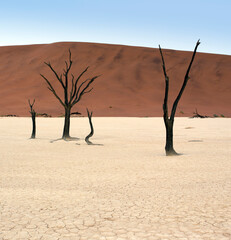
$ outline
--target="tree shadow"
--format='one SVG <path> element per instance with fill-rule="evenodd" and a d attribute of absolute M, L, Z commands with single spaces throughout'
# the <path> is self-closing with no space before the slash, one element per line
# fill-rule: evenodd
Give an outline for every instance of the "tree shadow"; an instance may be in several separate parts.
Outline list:
<path fill-rule="evenodd" d="M 104 144 L 100 144 L 94 143 L 90 142 L 92 143 L 87 143 L 87 145 L 92 146 L 104 146 Z"/>
<path fill-rule="evenodd" d="M 166 156 L 170 156 L 171 157 L 183 155 L 182 153 L 175 152 L 173 153 L 168 153 L 164 155 Z"/>
<path fill-rule="evenodd" d="M 194 139 L 192 140 L 188 140 L 188 142 L 203 142 L 203 140 L 198 139 Z"/>
<path fill-rule="evenodd" d="M 80 138 L 74 137 L 70 137 L 66 138 L 61 138 L 55 139 L 50 141 L 50 143 L 54 143 L 54 142 L 62 140 L 67 142 L 72 141 L 76 141 L 80 140 Z"/>

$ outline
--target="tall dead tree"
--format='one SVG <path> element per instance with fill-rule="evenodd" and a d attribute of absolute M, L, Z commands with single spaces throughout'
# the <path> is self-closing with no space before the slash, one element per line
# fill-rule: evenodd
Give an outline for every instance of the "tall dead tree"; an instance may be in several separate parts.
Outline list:
<path fill-rule="evenodd" d="M 65 117 L 63 133 L 62 138 L 65 139 L 69 139 L 71 138 L 69 133 L 70 129 L 70 121 L 71 111 L 72 107 L 80 101 L 83 96 L 84 95 L 92 91 L 93 88 L 90 88 L 91 84 L 100 76 L 95 76 L 91 78 L 89 78 L 81 82 L 80 81 L 81 77 L 86 73 L 89 67 L 89 65 L 76 79 L 72 73 L 71 76 L 71 80 L 70 77 L 70 72 L 72 65 L 72 63 L 71 52 L 69 48 L 69 58 L 68 63 L 66 60 L 65 63 L 65 68 L 63 69 L 63 73 L 59 75 L 54 69 L 51 64 L 50 62 L 44 62 L 50 69 L 54 74 L 54 75 L 60 84 L 64 92 L 64 100 L 62 100 L 60 96 L 59 97 L 51 83 L 44 75 L 40 74 L 47 83 L 48 84 L 48 88 L 54 95 L 58 100 L 65 110 Z M 69 91 L 69 84 L 71 85 Z"/>
<path fill-rule="evenodd" d="M 90 131 L 89 135 L 86 136 L 85 140 L 88 145 L 92 145 L 93 144 L 90 140 L 89 142 L 89 138 L 93 136 L 94 132 L 93 123 L 92 125 L 92 120 L 91 120 L 93 112 L 89 112 L 88 108 L 87 110 L 88 116 L 91 132 Z"/>
<path fill-rule="evenodd" d="M 174 149 L 173 146 L 173 129 L 174 119 L 178 103 L 181 97 L 189 79 L 189 73 L 196 54 L 197 49 L 200 43 L 200 41 L 198 40 L 195 47 L 191 60 L 186 73 L 184 79 L 183 83 L 178 95 L 175 100 L 173 104 L 170 117 L 169 118 L 168 111 L 168 102 L 169 82 L 169 78 L 167 74 L 164 59 L 160 45 L 159 46 L 159 50 L 161 55 L 163 72 L 165 77 L 165 94 L 163 106 L 163 110 L 164 114 L 163 115 L 166 131 L 166 143 L 165 147 L 166 155 L 169 156 L 174 155 L 178 155 Z"/>
<path fill-rule="evenodd" d="M 33 107 L 35 102 L 35 99 L 34 99 L 32 104 L 31 104 L 29 99 L 28 101 L 30 107 L 30 111 L 32 119 L 32 132 L 31 139 L 34 139 L 36 136 L 36 123 L 35 119 L 36 117 L 36 113 Z"/>

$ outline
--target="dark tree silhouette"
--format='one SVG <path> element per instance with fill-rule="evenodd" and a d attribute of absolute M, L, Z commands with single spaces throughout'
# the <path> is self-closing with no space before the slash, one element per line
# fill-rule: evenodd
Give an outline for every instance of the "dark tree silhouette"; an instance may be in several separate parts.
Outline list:
<path fill-rule="evenodd" d="M 88 117 L 91 130 L 90 134 L 85 138 L 85 140 L 88 145 L 92 145 L 93 144 L 90 140 L 89 142 L 89 138 L 93 136 L 94 132 L 92 121 L 91 119 L 92 117 L 93 112 L 89 112 L 89 111 L 87 108 Z"/>
<path fill-rule="evenodd" d="M 50 63 L 51 62 L 45 62 L 45 63 L 50 69 L 54 74 L 56 78 L 59 82 L 64 91 L 64 100 L 61 99 L 56 92 L 51 83 L 44 75 L 40 74 L 48 84 L 48 88 L 54 95 L 58 100 L 65 110 L 65 117 L 63 133 L 62 138 L 66 140 L 70 139 L 71 138 L 69 133 L 70 129 L 70 121 L 71 111 L 72 107 L 80 101 L 84 94 L 91 92 L 93 88 L 90 88 L 91 84 L 100 76 L 95 76 L 91 78 L 89 78 L 84 81 L 83 80 L 80 84 L 80 79 L 87 71 L 89 67 L 89 65 L 76 79 L 72 73 L 71 76 L 71 81 L 69 77 L 72 64 L 71 52 L 69 49 L 69 58 L 68 63 L 66 60 L 65 63 L 65 67 L 63 70 L 63 74 L 58 74 L 54 69 Z M 69 81 L 71 85 L 70 90 L 69 89 Z"/>
<path fill-rule="evenodd" d="M 35 122 L 36 117 L 36 113 L 33 107 L 35 102 L 35 99 L 34 99 L 32 104 L 31 104 L 29 99 L 28 101 L 30 107 L 30 111 L 32 119 L 32 126 L 33 124 L 31 139 L 34 139 L 36 136 L 36 120 Z"/>
<path fill-rule="evenodd" d="M 200 41 L 198 40 L 195 47 L 191 60 L 186 73 L 184 79 L 183 83 L 178 95 L 175 100 L 173 104 L 170 117 L 169 118 L 168 111 L 168 102 L 169 82 L 169 78 L 167 74 L 164 59 L 160 45 L 159 46 L 159 50 L 161 55 L 163 72 L 165 77 L 165 94 L 163 106 L 163 110 L 164 114 L 163 115 L 166 131 L 166 143 L 165 147 L 166 155 L 169 156 L 174 155 L 178 155 L 174 149 L 173 146 L 173 129 L 174 119 L 178 103 L 181 97 L 189 79 L 189 73 L 196 54 L 197 49 L 200 43 Z"/>
<path fill-rule="evenodd" d="M 199 114 L 197 110 L 198 109 L 196 109 L 192 118 L 209 118 L 209 116 Z"/>

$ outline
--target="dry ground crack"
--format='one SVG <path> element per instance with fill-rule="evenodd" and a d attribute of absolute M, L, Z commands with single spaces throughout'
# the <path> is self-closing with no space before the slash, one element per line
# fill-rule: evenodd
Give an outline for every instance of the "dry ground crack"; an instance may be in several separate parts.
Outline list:
<path fill-rule="evenodd" d="M 57 141 L 51 144 L 47 136 L 53 139 L 58 138 L 56 134 L 60 119 L 38 119 L 41 129 L 45 128 L 39 140 L 27 141 L 27 127 L 30 123 L 30 119 L 25 118 L 18 121 L 14 119 L 0 119 L 0 131 L 7 128 L 11 128 L 10 134 L 0 138 L 1 153 L 0 166 L 1 171 L 0 180 L 0 240 L 136 240 L 231 240 L 231 171 L 230 150 L 231 120 L 227 119 L 219 119 L 222 124 L 216 119 L 177 119 L 175 132 L 180 131 L 181 135 L 175 138 L 176 149 L 180 149 L 183 155 L 169 158 L 164 156 L 164 128 L 155 128 L 162 120 L 157 118 L 133 119 L 107 119 L 101 118 L 95 119 L 95 128 L 98 129 L 97 137 L 104 146 L 100 147 L 88 146 L 79 141 L 80 145 L 70 142 Z M 74 123 L 73 134 L 81 137 L 85 135 L 85 124 L 84 119 L 73 119 Z M 203 138 L 203 142 L 188 142 L 188 139 L 199 138 Z M 192 126 L 193 130 L 188 131 L 184 126 Z M 135 130 L 140 135 L 134 134 Z"/>

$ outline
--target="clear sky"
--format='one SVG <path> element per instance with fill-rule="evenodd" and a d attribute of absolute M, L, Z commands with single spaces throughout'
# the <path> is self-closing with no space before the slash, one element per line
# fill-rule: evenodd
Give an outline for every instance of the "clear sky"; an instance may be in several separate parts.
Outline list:
<path fill-rule="evenodd" d="M 156 47 L 160 44 L 164 48 L 183 50 L 193 50 L 197 40 L 201 39 L 201 44 L 198 50 L 202 52 L 225 54 L 231 55 L 231 0 L 124 0 L 0 0 L 0 46 L 9 45 L 17 45 L 58 42 L 63 41 L 86 42 L 92 42 L 118 44 L 137 46 Z"/>

